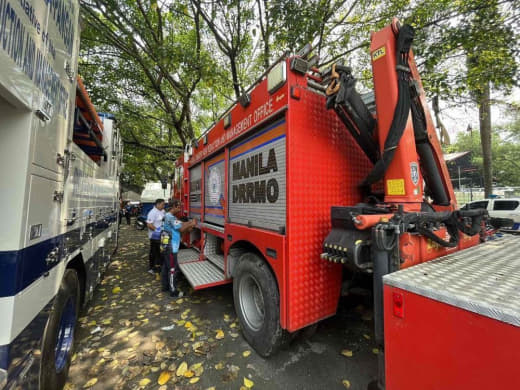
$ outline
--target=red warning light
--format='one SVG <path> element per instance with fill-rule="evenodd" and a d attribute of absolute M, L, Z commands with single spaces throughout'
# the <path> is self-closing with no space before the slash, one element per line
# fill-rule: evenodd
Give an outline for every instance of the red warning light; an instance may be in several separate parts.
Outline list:
<path fill-rule="evenodd" d="M 404 298 L 402 293 L 397 292 L 393 292 L 393 313 L 396 317 L 400 318 L 404 318 Z"/>

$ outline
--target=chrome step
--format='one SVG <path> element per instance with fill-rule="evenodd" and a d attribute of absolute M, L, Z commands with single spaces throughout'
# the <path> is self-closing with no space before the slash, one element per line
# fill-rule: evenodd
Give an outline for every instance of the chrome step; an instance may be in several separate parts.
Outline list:
<path fill-rule="evenodd" d="M 190 248 L 186 249 L 183 249 L 179 250 L 177 260 L 178 258 L 178 263 L 181 264 L 191 262 L 198 261 L 200 256 L 198 251 L 194 249 Z"/>
<path fill-rule="evenodd" d="M 214 264 L 216 266 L 223 271 L 224 271 L 224 257 L 223 255 L 213 254 L 207 254 L 206 256 L 207 260 Z"/>
<path fill-rule="evenodd" d="M 224 273 L 210 262 L 206 260 L 200 261 L 185 263 L 180 263 L 179 267 L 182 272 L 192 287 L 196 290 L 220 284 L 228 283 L 232 279 L 226 279 Z"/>

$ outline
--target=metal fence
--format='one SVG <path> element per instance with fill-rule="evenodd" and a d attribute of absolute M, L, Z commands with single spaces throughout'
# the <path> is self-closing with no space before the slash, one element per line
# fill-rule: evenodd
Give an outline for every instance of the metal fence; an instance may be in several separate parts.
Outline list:
<path fill-rule="evenodd" d="M 463 187 L 461 190 L 455 191 L 455 195 L 458 203 L 460 207 L 461 206 L 468 202 L 477 200 L 484 199 L 484 189 L 480 187 L 468 188 Z M 499 198 L 509 198 L 520 197 L 520 187 L 493 187 L 493 196 Z"/>

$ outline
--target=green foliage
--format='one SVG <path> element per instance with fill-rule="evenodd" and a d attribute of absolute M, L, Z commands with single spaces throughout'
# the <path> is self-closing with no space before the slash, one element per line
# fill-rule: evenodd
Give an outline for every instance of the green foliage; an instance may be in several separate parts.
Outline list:
<path fill-rule="evenodd" d="M 430 95 L 460 101 L 478 99 L 482 86 L 491 84 L 492 88 L 508 91 L 518 83 L 518 39 L 519 0 L 398 0 L 390 2 L 367 0 L 242 0 L 181 0 L 167 3 L 154 0 L 82 0 L 82 10 L 85 23 L 82 39 L 80 71 L 97 107 L 116 114 L 125 142 L 125 167 L 122 178 L 129 183 L 140 184 L 171 173 L 174 159 L 183 147 L 219 118 L 226 108 L 277 58 L 286 51 L 295 52 L 307 43 L 312 42 L 323 68 L 339 60 L 353 67 L 355 75 L 365 87 L 371 87 L 371 69 L 368 49 L 370 33 L 388 24 L 394 16 L 416 26 L 415 52 L 426 90 Z"/>
<path fill-rule="evenodd" d="M 85 26 L 82 37 L 80 72 L 98 109 L 114 113 L 118 119 L 125 146 L 125 165 L 121 181 L 141 186 L 148 180 L 156 180 L 171 173 L 174 160 L 179 156 L 183 146 L 191 141 L 215 116 L 222 106 L 222 94 L 230 92 L 223 81 L 224 73 L 212 53 L 204 48 L 201 42 L 200 17 L 195 13 L 190 13 L 189 2 L 177 2 L 168 6 L 153 1 L 135 0 L 106 0 L 82 3 Z M 198 121 L 191 120 L 195 113 Z"/>
<path fill-rule="evenodd" d="M 500 186 L 520 186 L 520 117 L 518 117 L 505 125 L 493 128 L 492 145 L 492 167 L 496 184 Z M 478 175 L 482 176 L 483 166 L 482 150 L 478 131 L 463 133 L 459 133 L 455 142 L 446 148 L 446 152 L 457 152 L 470 151 L 472 155 L 472 164 L 478 168 L 477 177 L 472 181 L 477 185 L 481 185 Z"/>
<path fill-rule="evenodd" d="M 426 91 L 431 96 L 438 95 L 445 99 L 456 100 L 463 100 L 470 97 L 478 100 L 478 95 L 484 86 L 490 82 L 495 90 L 502 89 L 507 93 L 519 83 L 517 58 L 519 53 L 517 25 L 520 16 L 518 0 L 503 1 L 499 0 L 424 0 L 416 3 L 405 20 L 416 28 L 415 50 L 420 64 Z"/>

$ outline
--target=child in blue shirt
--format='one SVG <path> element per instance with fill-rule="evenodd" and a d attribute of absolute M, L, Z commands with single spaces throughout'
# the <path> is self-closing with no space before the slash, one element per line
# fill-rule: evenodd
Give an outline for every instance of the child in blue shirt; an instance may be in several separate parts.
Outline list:
<path fill-rule="evenodd" d="M 173 200 L 171 207 L 166 214 L 163 221 L 163 229 L 171 234 L 171 242 L 169 250 L 165 251 L 163 258 L 161 273 L 162 287 L 163 291 L 170 291 L 170 295 L 173 297 L 179 297 L 184 294 L 177 289 L 177 281 L 179 273 L 177 258 L 181 240 L 181 233 L 192 229 L 197 224 L 197 220 L 195 219 L 189 222 L 183 222 L 177 219 L 175 216 L 180 210 L 180 202 L 177 200 Z"/>

